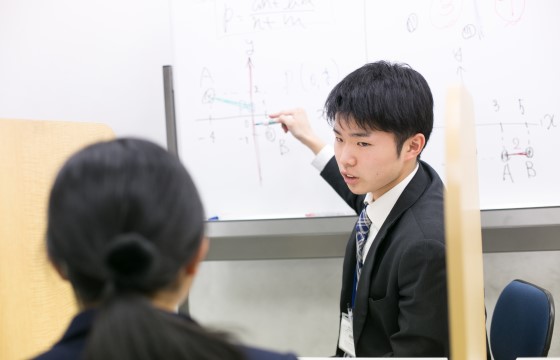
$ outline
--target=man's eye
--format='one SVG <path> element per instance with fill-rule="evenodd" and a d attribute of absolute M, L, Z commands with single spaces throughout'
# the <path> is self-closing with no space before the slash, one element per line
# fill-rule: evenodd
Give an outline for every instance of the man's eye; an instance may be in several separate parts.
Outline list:
<path fill-rule="evenodd" d="M 336 142 L 342 142 L 342 139 L 338 137 L 334 138 L 336 139 Z"/>
<path fill-rule="evenodd" d="M 366 147 L 371 145 L 368 143 L 362 142 L 358 142 L 357 145 L 361 147 Z"/>

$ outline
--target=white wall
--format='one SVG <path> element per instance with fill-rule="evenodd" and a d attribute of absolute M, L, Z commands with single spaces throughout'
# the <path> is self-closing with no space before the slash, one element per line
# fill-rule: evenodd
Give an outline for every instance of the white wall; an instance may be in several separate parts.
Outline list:
<path fill-rule="evenodd" d="M 338 323 L 338 303 L 341 280 L 342 258 L 334 259 L 207 262 L 203 264 L 199 277 L 195 283 L 189 302 L 191 312 L 201 323 L 230 331 L 245 342 L 284 351 L 293 351 L 303 356 L 329 356 L 333 354 L 337 339 Z M 496 300 L 503 288 L 512 280 L 517 278 L 527 280 L 550 290 L 560 307 L 560 251 L 555 251 L 541 252 L 493 253 L 484 254 L 485 301 L 488 314 L 487 326 L 489 325 Z M 555 330 L 549 356 L 560 356 L 560 331 Z"/>
<path fill-rule="evenodd" d="M 339 319 L 338 309 L 342 270 L 342 258 L 332 259 L 236 261 L 210 261 L 203 264 L 190 296 L 189 306 L 191 314 L 198 320 L 206 325 L 225 330 L 232 333 L 245 343 L 285 351 L 292 351 L 304 356 L 329 356 L 334 354 L 337 342 Z"/>
<path fill-rule="evenodd" d="M 148 0 L 88 1 L 58 0 L 52 1 L 30 0 L 2 0 L 0 4 L 0 117 L 8 118 L 101 122 L 110 125 L 118 136 L 139 136 L 151 139 L 165 146 L 166 142 L 162 74 L 162 66 L 171 64 L 169 9 L 167 1 Z"/>

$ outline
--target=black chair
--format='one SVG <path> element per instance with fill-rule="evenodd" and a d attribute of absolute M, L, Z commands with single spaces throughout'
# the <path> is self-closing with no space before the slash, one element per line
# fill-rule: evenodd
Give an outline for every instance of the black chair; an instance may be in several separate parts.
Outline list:
<path fill-rule="evenodd" d="M 514 360 L 520 357 L 547 357 L 553 332 L 555 312 L 553 298 L 549 291 L 528 282 L 520 280 L 514 280 L 504 288 L 497 301 L 492 317 L 490 329 L 490 346 L 494 360 Z"/>

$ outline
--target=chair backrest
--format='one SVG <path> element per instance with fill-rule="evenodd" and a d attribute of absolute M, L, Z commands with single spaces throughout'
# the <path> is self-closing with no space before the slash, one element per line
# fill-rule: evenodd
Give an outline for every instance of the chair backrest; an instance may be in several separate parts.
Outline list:
<path fill-rule="evenodd" d="M 550 346 L 553 331 L 555 314 L 554 309 L 554 302 L 551 294 L 547 290 L 522 280 L 514 280 L 504 288 L 497 301 L 492 318 L 490 329 L 490 346 L 495 360 L 514 360 L 520 357 L 546 357 Z"/>

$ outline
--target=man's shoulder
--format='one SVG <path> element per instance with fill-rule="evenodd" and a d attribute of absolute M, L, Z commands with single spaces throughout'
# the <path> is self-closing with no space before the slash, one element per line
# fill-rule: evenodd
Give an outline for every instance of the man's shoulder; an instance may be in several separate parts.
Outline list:
<path fill-rule="evenodd" d="M 426 178 L 430 185 L 431 186 L 439 187 L 443 188 L 443 183 L 440 176 L 437 172 L 431 165 L 426 162 L 422 160 L 418 161 L 419 166 L 419 170 Z"/>
<path fill-rule="evenodd" d="M 421 191 L 418 195 L 418 201 L 413 205 L 423 205 L 427 202 L 436 207 L 443 206 L 443 199 L 444 185 L 438 173 L 428 164 L 422 161 L 419 161 L 419 168 L 417 174 L 413 180 L 421 183 L 420 187 Z"/>
<path fill-rule="evenodd" d="M 425 185 L 422 191 L 416 195 L 416 199 L 406 211 L 402 215 L 401 222 L 401 230 L 413 234 L 412 238 L 418 238 L 443 240 L 444 236 L 444 191 L 443 184 L 440 178 L 433 168 L 424 162 L 420 162 L 420 169 L 423 173 Z"/>

